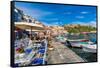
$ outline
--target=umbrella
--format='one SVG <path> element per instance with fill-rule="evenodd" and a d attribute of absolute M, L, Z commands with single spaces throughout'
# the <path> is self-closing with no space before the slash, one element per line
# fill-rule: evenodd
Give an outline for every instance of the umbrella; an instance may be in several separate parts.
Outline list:
<path fill-rule="evenodd" d="M 18 28 L 23 29 L 28 29 L 32 28 L 34 30 L 42 30 L 43 28 L 43 26 L 37 24 L 25 22 L 15 22 L 15 26 Z"/>
<path fill-rule="evenodd" d="M 41 32 L 39 31 L 44 32 L 44 30 L 37 30 L 33 29 L 31 30 L 35 32 Z M 32 31 L 28 29 L 27 29 L 25 30 L 28 31 Z"/>
<path fill-rule="evenodd" d="M 32 30 L 43 30 L 43 26 L 37 24 L 25 22 L 15 22 L 15 27 L 25 30 L 27 29 L 31 29 L 31 33 L 32 35 Z"/>

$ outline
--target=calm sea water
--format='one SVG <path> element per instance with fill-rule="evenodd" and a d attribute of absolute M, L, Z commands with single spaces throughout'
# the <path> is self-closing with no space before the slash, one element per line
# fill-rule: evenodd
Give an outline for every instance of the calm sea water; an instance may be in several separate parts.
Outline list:
<path fill-rule="evenodd" d="M 72 50 L 78 55 L 86 61 L 89 62 L 96 62 L 97 60 L 97 53 L 93 53 L 85 52 L 80 48 L 71 48 L 70 46 L 71 51 Z"/>

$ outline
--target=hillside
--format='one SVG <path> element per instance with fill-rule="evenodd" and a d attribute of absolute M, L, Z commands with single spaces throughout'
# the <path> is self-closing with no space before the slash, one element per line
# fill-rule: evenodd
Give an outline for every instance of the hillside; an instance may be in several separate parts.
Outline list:
<path fill-rule="evenodd" d="M 85 32 L 96 31 L 96 27 L 89 26 L 77 24 L 78 25 L 64 25 L 64 29 L 66 30 L 70 33 L 76 33 Z"/>

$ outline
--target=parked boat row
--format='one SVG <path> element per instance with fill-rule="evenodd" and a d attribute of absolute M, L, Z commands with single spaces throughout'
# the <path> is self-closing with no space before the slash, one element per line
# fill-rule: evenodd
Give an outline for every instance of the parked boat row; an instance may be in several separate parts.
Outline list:
<path fill-rule="evenodd" d="M 82 37 L 81 35 L 81 39 L 78 35 L 77 37 L 73 36 L 71 36 L 75 38 L 73 39 L 69 39 L 68 37 L 62 36 L 57 36 L 56 39 L 58 41 L 65 44 L 67 46 L 71 47 L 75 47 L 82 48 L 83 51 L 86 52 L 96 53 L 97 51 L 97 44 L 96 37 L 96 33 L 90 33 L 92 34 L 88 33 L 87 32 L 87 36 L 85 33 L 85 37 L 89 36 L 87 37 L 89 38 L 84 38 L 84 36 Z M 70 38 L 71 38 L 71 37 L 70 36 Z"/>
<path fill-rule="evenodd" d="M 82 50 L 86 52 L 96 53 L 97 51 L 97 44 L 89 41 L 85 42 L 80 42 L 82 41 L 75 43 L 74 41 L 74 43 L 69 41 L 68 40 L 66 45 L 72 47 L 76 47 L 84 49 Z M 69 43 L 68 44 L 68 42 L 69 42 Z"/>

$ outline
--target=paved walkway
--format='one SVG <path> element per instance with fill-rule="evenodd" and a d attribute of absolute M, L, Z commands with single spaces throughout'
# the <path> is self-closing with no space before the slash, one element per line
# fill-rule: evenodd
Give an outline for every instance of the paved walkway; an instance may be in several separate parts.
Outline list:
<path fill-rule="evenodd" d="M 57 64 L 62 63 L 68 63 L 81 62 L 86 62 L 74 52 L 70 49 L 68 47 L 64 46 L 64 44 L 59 43 L 61 42 L 55 42 L 54 40 L 51 44 L 53 47 L 54 45 L 54 50 L 49 52 L 48 57 L 49 61 L 48 59 L 48 64 L 55 64 L 59 63 Z"/>

